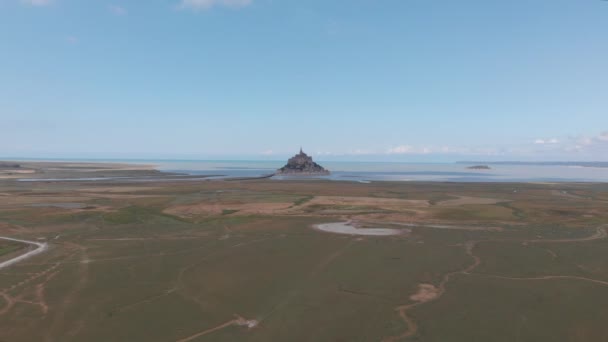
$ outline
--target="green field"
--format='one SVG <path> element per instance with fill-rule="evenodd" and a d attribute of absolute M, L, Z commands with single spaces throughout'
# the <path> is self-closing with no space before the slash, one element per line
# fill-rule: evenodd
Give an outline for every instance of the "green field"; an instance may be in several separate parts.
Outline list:
<path fill-rule="evenodd" d="M 82 183 L 55 182 L 23 183 L 8 180 L 0 182 L 0 235 L 49 242 L 50 250 L 0 271 L 0 341 L 411 341 L 608 341 L 608 311 L 608 241 L 603 226 L 608 220 L 608 186 L 599 184 L 556 184 L 360 183 L 316 181 L 276 181 L 272 180 L 129 183 L 96 182 Z M 365 227 L 387 227 L 404 230 L 401 235 L 379 237 L 332 234 L 313 230 L 315 224 L 351 220 Z M 412 298 L 423 283 L 439 291 L 425 300 Z M 0 243 L 0 255 L 14 252 L 19 244 Z M 61 203 L 82 203 L 78 208 L 62 207 Z"/>
<path fill-rule="evenodd" d="M 22 246 L 19 244 L 13 243 L 9 243 L 4 241 L 0 241 L 0 258 L 4 257 L 11 253 L 18 251 Z"/>

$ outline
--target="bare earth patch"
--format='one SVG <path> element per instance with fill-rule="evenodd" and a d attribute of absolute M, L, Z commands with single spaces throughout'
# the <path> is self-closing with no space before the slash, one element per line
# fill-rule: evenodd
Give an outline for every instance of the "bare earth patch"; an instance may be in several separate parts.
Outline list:
<path fill-rule="evenodd" d="M 107 193 L 101 192 L 99 193 L 82 193 L 83 196 L 88 196 L 97 198 L 114 199 L 127 199 L 148 198 L 161 198 L 164 196 L 160 195 L 138 194 L 126 194 L 109 192 Z"/>
<path fill-rule="evenodd" d="M 339 222 L 335 223 L 329 223 L 314 225 L 314 228 L 320 231 L 325 232 L 339 234 L 353 235 L 374 236 L 391 236 L 404 234 L 409 232 L 409 230 L 402 229 L 380 228 L 359 228 L 353 225 L 352 222 Z"/>
<path fill-rule="evenodd" d="M 427 200 L 408 200 L 384 198 L 368 197 L 328 196 L 317 196 L 309 201 L 298 206 L 294 207 L 292 202 L 278 202 L 238 203 L 223 202 L 217 203 L 207 202 L 174 206 L 167 208 L 164 212 L 170 214 L 184 217 L 203 214 L 215 215 L 222 214 L 223 210 L 228 209 L 234 211 L 233 215 L 268 214 L 300 214 L 306 211 L 307 207 L 315 205 L 334 206 L 378 207 L 389 210 L 403 211 L 412 208 L 425 208 L 429 206 Z"/>
<path fill-rule="evenodd" d="M 448 200 L 439 202 L 436 206 L 450 206 L 473 205 L 488 205 L 508 201 L 503 199 L 487 198 L 476 197 L 462 196 L 455 196 L 459 199 Z"/>
<path fill-rule="evenodd" d="M 498 232 L 504 231 L 504 228 L 497 226 L 487 226 L 482 224 L 478 225 L 469 225 L 465 226 L 461 225 L 443 224 L 442 221 L 433 220 L 428 217 L 422 217 L 422 215 L 411 216 L 407 216 L 400 214 L 394 214 L 370 214 L 357 216 L 357 219 L 363 220 L 369 222 L 381 222 L 388 224 L 414 228 L 428 228 L 452 230 L 484 231 Z"/>
<path fill-rule="evenodd" d="M 439 224 L 427 223 L 407 223 L 391 222 L 387 222 L 388 224 L 401 225 L 401 226 L 414 227 L 431 228 L 438 229 L 457 230 L 480 231 L 488 231 L 499 232 L 505 230 L 501 227 L 474 226 L 459 226 Z"/>
<path fill-rule="evenodd" d="M 2 205 L 5 206 L 25 206 L 40 203 L 76 203 L 87 202 L 93 199 L 89 197 L 50 195 L 52 196 L 37 195 L 35 196 L 10 196 L 3 198 Z"/>
<path fill-rule="evenodd" d="M 389 198 L 367 197 L 332 196 L 317 196 L 309 201 L 306 205 L 346 205 L 369 206 L 380 206 L 384 208 L 406 209 L 409 207 L 429 207 L 428 201 L 424 200 L 409 200 Z"/>
<path fill-rule="evenodd" d="M 572 199 L 577 200 L 583 199 L 587 199 L 586 197 L 580 196 L 564 190 L 551 190 L 551 194 L 554 196 Z"/>
<path fill-rule="evenodd" d="M 265 202 L 263 203 L 236 203 L 232 204 L 228 203 L 202 203 L 186 205 L 181 205 L 170 207 L 164 211 L 165 213 L 178 216 L 186 217 L 194 215 L 207 214 L 217 215 L 221 214 L 226 210 L 234 211 L 233 215 L 264 214 L 278 214 L 289 208 L 292 204 L 291 202 L 285 203 L 278 202 L 271 203 Z"/>
<path fill-rule="evenodd" d="M 0 170 L 0 179 L 6 179 L 19 178 L 23 176 L 24 175 L 31 174 L 35 173 L 35 170 L 26 169 L 22 169 L 14 170 L 10 169 L 12 170 Z"/>
<path fill-rule="evenodd" d="M 83 188 L 77 189 L 77 191 L 82 192 L 106 193 L 123 193 L 128 192 L 147 191 L 151 191 L 163 189 L 162 187 L 138 186 L 107 186 L 103 186 Z"/>
<path fill-rule="evenodd" d="M 431 284 L 418 284 L 418 292 L 409 297 L 411 300 L 417 302 L 427 302 L 435 299 L 439 296 L 440 292 L 438 288 Z"/>

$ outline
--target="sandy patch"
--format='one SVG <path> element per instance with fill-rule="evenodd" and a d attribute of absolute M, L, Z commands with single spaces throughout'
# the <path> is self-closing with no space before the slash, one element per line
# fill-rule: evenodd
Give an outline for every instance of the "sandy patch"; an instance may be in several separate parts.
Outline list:
<path fill-rule="evenodd" d="M 251 329 L 252 328 L 256 327 L 259 323 L 259 321 L 254 319 L 248 320 L 244 318 L 240 317 L 238 317 L 235 324 L 239 326 L 244 326 Z"/>
<path fill-rule="evenodd" d="M 437 204 L 437 206 L 451 206 L 472 205 L 487 205 L 499 203 L 508 201 L 509 200 L 490 198 L 473 197 L 465 196 L 454 196 L 460 198 L 450 200 L 442 201 Z"/>
<path fill-rule="evenodd" d="M 86 202 L 92 200 L 92 198 L 88 197 L 62 196 L 53 195 L 51 196 L 8 196 L 2 199 L 2 205 L 9 205 L 7 206 L 15 205 L 24 206 L 31 205 L 39 203 L 77 203 Z"/>
<path fill-rule="evenodd" d="M 292 202 L 288 202 L 232 203 L 227 202 L 221 203 L 213 203 L 207 202 L 192 204 L 177 205 L 167 208 L 164 212 L 169 214 L 186 217 L 203 214 L 217 215 L 229 210 L 236 211 L 230 215 L 267 214 L 295 214 L 305 212 L 307 207 L 318 205 L 330 207 L 369 207 L 402 212 L 408 211 L 416 214 L 425 215 L 425 209 L 430 207 L 427 200 L 409 200 L 390 198 L 364 197 L 338 196 L 316 196 L 309 201 L 298 206 L 294 207 Z M 491 199 L 479 199 L 473 198 L 473 203 L 495 203 L 501 200 Z M 103 197 L 108 197 L 98 192 L 95 195 Z M 90 197 L 93 194 L 87 193 Z"/>
<path fill-rule="evenodd" d="M 26 205 L 24 207 L 37 208 L 56 208 L 70 211 L 74 212 L 91 211 L 102 211 L 107 212 L 115 210 L 114 208 L 108 206 L 85 204 L 87 203 L 58 203 L 54 202 L 52 203 L 37 203 Z"/>
<path fill-rule="evenodd" d="M 409 200 L 389 198 L 365 197 L 332 196 L 317 196 L 305 204 L 307 205 L 345 205 L 368 206 L 377 206 L 387 208 L 407 209 L 409 207 L 429 207 L 428 201 L 424 200 Z"/>
<path fill-rule="evenodd" d="M 10 224 L 6 222 L 0 222 L 0 234 L 8 234 L 6 235 L 14 234 L 18 234 L 28 230 L 25 227 L 13 224 Z"/>
<path fill-rule="evenodd" d="M 554 196 L 579 200 L 582 199 L 589 199 L 584 197 L 576 195 L 564 190 L 551 190 L 551 194 Z"/>
<path fill-rule="evenodd" d="M 350 222 L 339 222 L 335 223 L 329 223 L 314 225 L 314 229 L 324 232 L 339 234 L 352 235 L 375 236 L 391 236 L 404 234 L 409 232 L 408 230 L 385 228 L 360 228 L 356 227 Z"/>
<path fill-rule="evenodd" d="M 66 209 L 82 209 L 88 206 L 84 203 L 77 203 L 71 202 L 73 203 L 37 203 L 26 205 L 29 207 L 52 207 Z"/>
<path fill-rule="evenodd" d="M 440 290 L 432 284 L 418 284 L 418 292 L 415 294 L 410 296 L 410 300 L 418 302 L 427 302 L 436 299 L 440 294 Z"/>
<path fill-rule="evenodd" d="M 65 162 L 26 162 L 21 166 L 42 166 L 46 170 L 69 171 L 94 172 L 103 171 L 112 171 L 116 170 L 127 171 L 154 170 L 155 165 L 149 164 L 132 164 L 110 163 L 95 163 L 79 162 L 75 163 Z"/>
<path fill-rule="evenodd" d="M 370 214 L 356 215 L 357 221 L 380 222 L 386 222 L 409 223 L 414 223 L 418 222 L 422 220 L 429 220 L 431 213 L 422 209 L 411 209 L 406 213 L 376 213 Z"/>
<path fill-rule="evenodd" d="M 224 213 L 224 211 L 235 211 L 230 214 L 233 215 L 267 214 L 277 214 L 282 212 L 291 206 L 291 202 L 287 203 L 275 202 L 271 203 L 264 202 L 260 203 L 236 203 L 232 204 L 228 203 L 202 203 L 187 205 L 181 205 L 170 207 L 164 210 L 165 213 L 178 216 L 187 217 L 195 215 L 206 214 L 218 215 Z"/>
<path fill-rule="evenodd" d="M 35 173 L 35 170 L 27 169 L 2 169 L 4 170 L 0 170 L 0 174 L 31 174 Z"/>
<path fill-rule="evenodd" d="M 149 198 L 154 197 L 159 198 L 166 197 L 163 195 L 147 195 L 127 194 L 113 193 L 107 192 L 109 193 L 82 193 L 83 196 L 95 197 L 96 198 L 117 199 L 126 199 L 145 198 Z"/>
<path fill-rule="evenodd" d="M 143 191 L 160 190 L 165 189 L 161 187 L 157 187 L 141 186 L 142 187 L 134 186 L 100 186 L 98 187 L 80 188 L 76 191 L 83 192 L 106 193 L 113 193 L 134 192 Z"/>
<path fill-rule="evenodd" d="M 385 222 L 388 224 L 398 225 L 402 226 L 411 227 L 432 228 L 436 229 L 457 230 L 480 231 L 488 231 L 499 232 L 505 230 L 501 227 L 497 227 L 475 226 L 467 226 L 447 225 L 443 224 L 423 223 L 411 223 L 389 222 Z"/>
<path fill-rule="evenodd" d="M 35 170 L 26 169 L 14 170 L 8 170 L 4 169 L 6 170 L 0 170 L 0 179 L 10 179 L 23 177 L 23 175 L 34 174 Z"/>
<path fill-rule="evenodd" d="M 431 217 L 428 217 L 428 213 L 424 212 L 420 213 L 416 212 L 416 216 L 408 216 L 401 214 L 374 214 L 360 215 L 356 216 L 358 220 L 362 220 L 373 223 L 376 222 L 387 224 L 402 226 L 410 228 L 428 228 L 452 230 L 484 231 L 490 231 L 495 232 L 504 231 L 504 228 L 499 226 L 486 226 L 481 223 L 478 225 L 459 225 L 445 224 L 441 221 L 433 221 Z M 494 222 L 499 224 L 504 222 Z M 508 222 L 506 224 L 513 224 Z"/>

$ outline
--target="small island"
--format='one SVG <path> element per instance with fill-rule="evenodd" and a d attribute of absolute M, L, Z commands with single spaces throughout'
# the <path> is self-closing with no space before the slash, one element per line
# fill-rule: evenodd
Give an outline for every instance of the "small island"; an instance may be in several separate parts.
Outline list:
<path fill-rule="evenodd" d="M 467 167 L 467 169 L 482 170 L 490 170 L 491 168 L 487 165 L 473 165 L 475 166 L 471 166 Z"/>
<path fill-rule="evenodd" d="M 20 164 L 4 162 L 0 162 L 0 169 L 17 169 L 21 168 L 21 166 Z"/>
<path fill-rule="evenodd" d="M 281 168 L 277 170 L 276 175 L 329 175 L 330 172 L 315 162 L 313 161 L 312 157 L 309 156 L 300 149 L 300 153 L 296 155 L 288 160 L 287 164 Z"/>

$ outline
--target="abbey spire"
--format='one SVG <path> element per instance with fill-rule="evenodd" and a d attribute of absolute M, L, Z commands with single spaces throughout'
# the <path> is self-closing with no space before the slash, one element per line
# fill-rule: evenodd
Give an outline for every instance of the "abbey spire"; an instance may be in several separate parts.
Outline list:
<path fill-rule="evenodd" d="M 276 174 L 299 175 L 328 175 L 329 171 L 325 169 L 321 166 L 313 161 L 312 157 L 311 157 L 304 153 L 301 146 L 299 153 L 288 160 L 287 164 L 283 167 L 277 170 Z"/>

